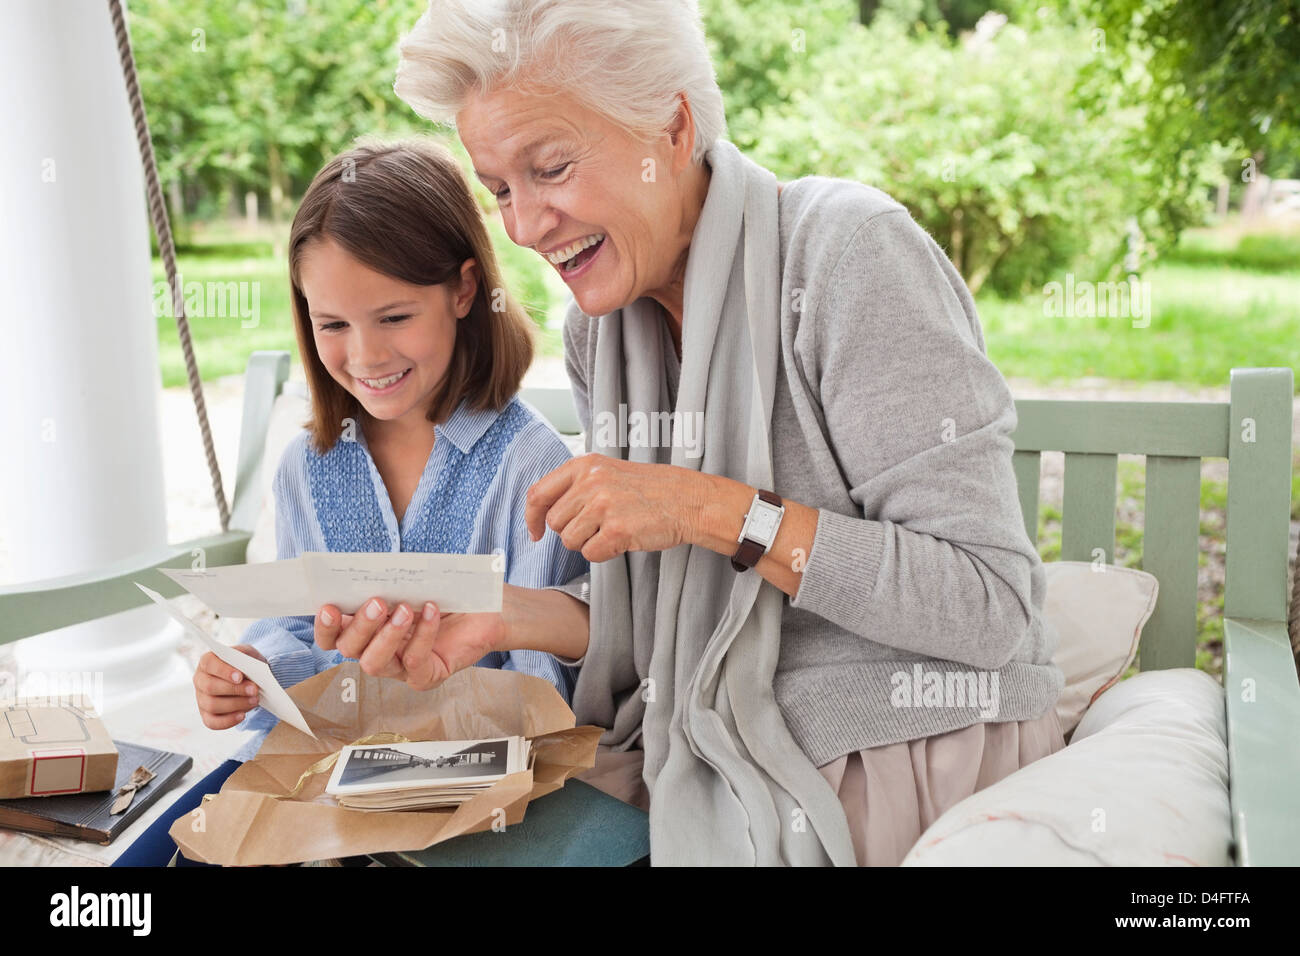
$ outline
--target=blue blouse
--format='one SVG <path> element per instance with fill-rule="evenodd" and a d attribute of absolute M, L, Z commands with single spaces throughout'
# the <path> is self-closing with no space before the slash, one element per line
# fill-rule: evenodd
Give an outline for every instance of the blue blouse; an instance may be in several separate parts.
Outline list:
<path fill-rule="evenodd" d="M 550 528 L 540 542 L 531 541 L 524 520 L 524 499 L 529 486 L 572 456 L 562 439 L 536 411 L 515 396 L 501 412 L 472 410 L 463 401 L 446 422 L 435 426 L 435 443 L 418 485 L 400 524 L 359 422 L 352 428 L 356 438 L 342 437 L 324 456 L 314 452 L 306 429 L 293 438 L 282 457 L 273 480 L 278 560 L 291 559 L 306 551 L 357 552 L 504 553 L 506 583 L 535 588 L 559 586 L 589 571 L 582 554 L 568 551 Z M 294 685 L 345 660 L 339 651 L 324 651 L 314 644 L 314 616 L 265 618 L 252 623 L 241 641 L 260 650 L 281 686 Z M 487 654 L 478 665 L 516 670 L 550 680 L 569 703 L 578 670 L 541 651 L 514 650 Z M 240 761 L 252 758 L 278 719 L 258 706 L 236 728 L 257 731 L 234 757 Z"/>

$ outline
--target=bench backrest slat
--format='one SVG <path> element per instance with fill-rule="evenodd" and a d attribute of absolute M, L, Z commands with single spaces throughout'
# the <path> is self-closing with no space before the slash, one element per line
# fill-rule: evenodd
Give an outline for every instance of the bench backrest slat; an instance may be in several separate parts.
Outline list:
<path fill-rule="evenodd" d="M 1064 487 L 1063 491 L 1061 560 L 1113 563 L 1116 522 L 1117 455 L 1099 454 L 1067 451 L 1065 455 Z"/>
<path fill-rule="evenodd" d="M 1140 647 L 1140 667 L 1145 670 L 1195 666 L 1197 635 L 1197 595 L 1199 544 L 1201 459 L 1192 457 L 1148 456 L 1146 460 L 1146 497 L 1142 550 L 1142 568 L 1155 576 L 1160 583 L 1156 609 L 1144 627 Z"/>
<path fill-rule="evenodd" d="M 1289 536 L 1292 429 L 1293 370 L 1289 368 L 1234 369 L 1231 373 L 1231 408 L 1228 428 L 1230 472 L 1228 487 L 1226 540 L 1229 558 L 1226 567 L 1224 615 L 1229 617 L 1286 621 L 1287 563 Z"/>
<path fill-rule="evenodd" d="M 1030 541 L 1037 543 L 1037 536 L 1041 471 L 1041 452 L 1036 450 L 1026 450 L 1016 449 L 1013 453 L 1013 466 L 1018 486 L 1018 495 L 1027 536 Z"/>
<path fill-rule="evenodd" d="M 1017 400 L 1018 425 L 1014 438 L 1017 450 L 1045 450 L 1101 454 L 1163 455 L 1189 457 L 1228 457 L 1227 431 L 1228 403 L 1067 400 L 1034 400 Z"/>
<path fill-rule="evenodd" d="M 255 530 L 262 503 L 262 472 L 264 468 L 276 469 L 278 462 L 264 462 L 264 447 L 274 404 L 288 379 L 290 371 L 290 356 L 287 351 L 255 351 L 250 357 L 245 376 L 235 491 L 230 516 L 230 528 L 251 532 Z"/>

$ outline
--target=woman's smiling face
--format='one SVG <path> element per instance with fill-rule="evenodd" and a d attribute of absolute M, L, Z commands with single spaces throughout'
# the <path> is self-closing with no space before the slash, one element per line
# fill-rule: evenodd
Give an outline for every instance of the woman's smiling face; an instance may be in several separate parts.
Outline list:
<path fill-rule="evenodd" d="M 570 288 L 582 312 L 601 316 L 669 286 L 679 276 L 690 239 L 679 176 L 684 164 L 668 136 L 652 144 L 638 139 L 565 93 L 539 94 L 502 90 L 471 97 L 457 117 L 457 129 L 480 180 L 497 198 L 505 229 L 514 243 L 540 252 Z"/>
<path fill-rule="evenodd" d="M 477 266 L 472 258 L 463 265 L 460 281 L 431 286 L 413 285 L 378 272 L 356 259 L 330 237 L 312 241 L 302 252 L 299 268 L 300 285 L 309 307 L 314 340 L 319 357 L 330 376 L 359 400 L 365 410 L 377 421 L 390 422 L 403 430 L 429 427 L 425 415 L 448 368 L 456 341 L 457 319 L 468 312 L 477 287 Z"/>

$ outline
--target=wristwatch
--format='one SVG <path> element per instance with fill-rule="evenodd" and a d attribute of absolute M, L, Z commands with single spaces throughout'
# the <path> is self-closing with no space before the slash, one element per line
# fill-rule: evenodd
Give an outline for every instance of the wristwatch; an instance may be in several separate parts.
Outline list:
<path fill-rule="evenodd" d="M 734 571 L 743 572 L 754 566 L 761 557 L 769 551 L 776 537 L 785 509 L 781 498 L 773 492 L 760 489 L 754 497 L 746 516 L 738 540 L 740 544 L 731 561 Z"/>

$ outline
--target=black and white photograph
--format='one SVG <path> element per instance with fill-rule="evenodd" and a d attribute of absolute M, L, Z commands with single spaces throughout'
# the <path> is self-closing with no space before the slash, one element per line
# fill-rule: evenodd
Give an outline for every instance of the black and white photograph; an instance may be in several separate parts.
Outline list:
<path fill-rule="evenodd" d="M 339 795 L 434 787 L 444 783 L 457 787 L 473 783 L 490 782 L 505 776 L 517 762 L 509 760 L 512 741 L 509 737 L 478 741 L 433 741 L 344 747 L 327 789 L 328 793 Z"/>

